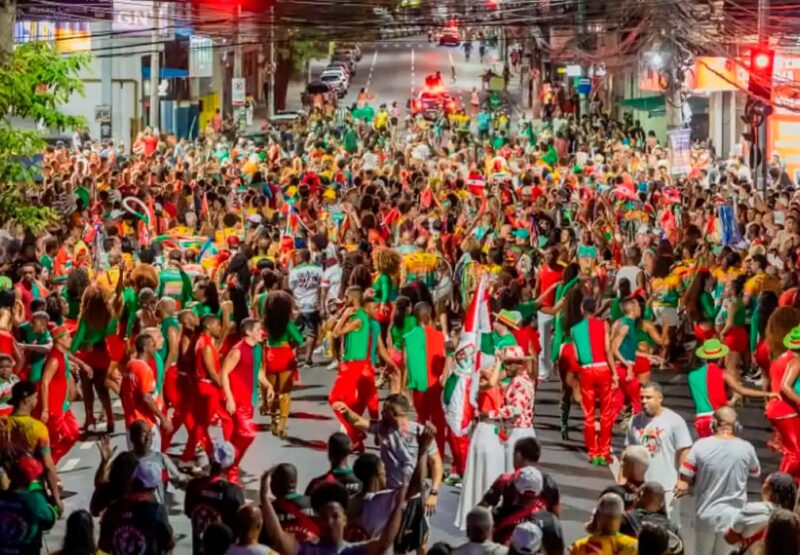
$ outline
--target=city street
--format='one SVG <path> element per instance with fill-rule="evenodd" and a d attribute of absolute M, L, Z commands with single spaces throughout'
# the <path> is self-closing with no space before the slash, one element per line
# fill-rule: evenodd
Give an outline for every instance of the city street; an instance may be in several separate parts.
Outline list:
<path fill-rule="evenodd" d="M 350 85 L 348 93 L 341 101 L 349 107 L 356 102 L 359 91 L 364 87 L 374 98 L 369 102 L 376 108 L 383 103 L 389 105 L 396 101 L 403 110 L 409 98 L 418 94 L 427 76 L 439 71 L 449 92 L 458 98 L 462 106 L 468 107 L 472 88 L 482 89 L 480 75 L 489 69 L 502 74 L 502 66 L 498 61 L 496 49 L 488 49 L 483 65 L 479 61 L 477 41 L 473 42 L 473 49 L 470 62 L 466 62 L 463 47 L 448 47 L 428 42 L 425 36 L 418 36 L 381 41 L 374 44 L 362 45 L 363 54 Z M 298 80 L 291 83 L 287 97 L 287 109 L 301 109 L 300 95 L 307 82 Z M 520 97 L 519 78 L 512 75 L 509 92 L 512 102 L 518 105 Z M 327 60 L 314 60 L 311 64 L 312 79 L 317 79 L 328 62 Z M 456 67 L 456 79 L 455 84 L 451 78 L 451 65 Z"/>
<path fill-rule="evenodd" d="M 279 462 L 291 462 L 298 467 L 300 490 L 304 489 L 309 480 L 327 470 L 326 439 L 340 427 L 326 401 L 335 375 L 319 366 L 301 371 L 302 384 L 295 393 L 287 441 L 279 440 L 270 434 L 264 418 L 258 417 L 259 434 L 242 462 L 242 478 L 248 499 L 257 499 L 258 480 L 262 471 Z M 570 442 L 562 442 L 559 433 L 559 383 L 551 381 L 543 384 L 538 391 L 535 422 L 538 437 L 544 447 L 540 468 L 551 474 L 558 483 L 561 495 L 561 520 L 566 540 L 570 542 L 583 535 L 583 525 L 587 521 L 601 491 L 611 483 L 618 467 L 614 464 L 609 470 L 588 465 L 582 446 L 582 420 L 579 407 L 573 406 L 570 420 L 571 430 Z M 99 457 L 96 441 L 90 439 L 78 443 L 61 461 L 58 468 L 67 496 L 65 500 L 66 512 L 88 507 Z M 744 437 L 754 443 L 766 474 L 777 468 L 778 457 L 766 448 L 765 441 L 769 436 L 769 428 L 759 404 L 751 403 L 740 412 L 745 428 Z M 440 497 L 438 511 L 432 519 L 431 541 L 442 541 L 457 545 L 463 541 L 464 535 L 453 525 L 458 503 L 459 490 L 445 486 Z M 665 388 L 667 406 L 679 412 L 687 421 L 692 430 L 692 404 L 684 376 L 661 375 L 656 378 Z M 178 540 L 175 554 L 189 553 L 191 539 L 189 521 L 183 514 L 183 492 L 173 490 L 169 507 L 170 519 Z M 683 524 L 684 540 L 692 533 L 692 499 L 683 501 Z M 46 538 L 50 550 L 60 547 L 64 524 L 63 519 Z M 186 434 L 182 429 L 169 451 L 173 454 L 180 453 Z M 117 432 L 111 442 L 120 452 L 125 450 L 125 437 Z M 618 427 L 614 438 L 615 454 L 619 454 L 622 444 L 622 430 Z M 80 423 L 83 419 L 83 404 L 78 402 L 73 408 Z M 751 496 L 760 492 L 760 479 L 750 483 Z M 115 401 L 115 410 L 119 420 L 122 416 L 120 403 Z M 211 433 L 216 437 L 221 433 L 216 427 Z M 377 452 L 371 439 L 367 447 Z M 117 429 L 124 427 L 118 420 Z"/>

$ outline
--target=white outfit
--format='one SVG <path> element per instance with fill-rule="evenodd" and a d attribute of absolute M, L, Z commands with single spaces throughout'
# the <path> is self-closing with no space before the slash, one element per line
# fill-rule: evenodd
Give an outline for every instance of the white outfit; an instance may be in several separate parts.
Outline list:
<path fill-rule="evenodd" d="M 538 363 L 538 378 L 540 382 L 547 379 L 553 374 L 552 361 L 552 340 L 554 325 L 554 316 L 543 312 L 539 311 L 537 315 L 537 325 L 541 346 Z"/>
<path fill-rule="evenodd" d="M 455 523 L 461 530 L 465 530 L 467 514 L 479 503 L 485 493 L 497 478 L 503 474 L 505 467 L 504 447 L 496 431 L 496 422 L 479 422 L 473 430 L 468 453 L 460 498 Z"/>

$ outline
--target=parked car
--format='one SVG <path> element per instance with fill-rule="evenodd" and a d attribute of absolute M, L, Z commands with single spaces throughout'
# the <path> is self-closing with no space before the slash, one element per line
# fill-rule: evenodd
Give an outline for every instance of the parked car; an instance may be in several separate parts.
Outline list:
<path fill-rule="evenodd" d="M 354 56 L 356 61 L 360 61 L 362 58 L 362 50 L 360 44 L 355 42 L 348 43 L 343 43 L 340 48 L 341 49 L 351 50 Z"/>
<path fill-rule="evenodd" d="M 345 52 L 335 51 L 331 57 L 330 63 L 337 62 L 343 62 L 346 64 L 351 75 L 355 76 L 356 72 L 356 63 L 355 58 L 351 52 Z"/>
<path fill-rule="evenodd" d="M 349 80 L 351 77 L 351 73 L 346 62 L 342 61 L 335 61 L 329 63 L 323 71 L 332 68 L 339 68 L 343 69 L 346 73 Z"/>
<path fill-rule="evenodd" d="M 329 85 L 335 90 L 340 98 L 346 95 L 349 85 L 349 79 L 345 72 L 342 68 L 331 68 L 324 70 L 320 77 L 320 81 Z"/>

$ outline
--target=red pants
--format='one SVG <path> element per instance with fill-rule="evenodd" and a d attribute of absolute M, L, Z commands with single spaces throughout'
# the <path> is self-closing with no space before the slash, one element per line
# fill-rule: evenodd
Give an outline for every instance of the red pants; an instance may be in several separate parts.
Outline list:
<path fill-rule="evenodd" d="M 782 472 L 789 474 L 794 477 L 796 481 L 800 482 L 800 417 L 794 415 L 794 417 L 779 419 L 769 419 L 773 426 L 778 432 L 783 450 L 783 456 L 779 469 Z"/>
<path fill-rule="evenodd" d="M 195 420 L 193 412 L 195 406 L 194 397 L 194 392 L 195 388 L 188 376 L 180 373 L 176 373 L 175 380 L 175 387 L 176 391 L 170 393 L 176 395 L 173 405 L 174 409 L 171 420 L 172 430 L 171 434 L 162 434 L 162 452 L 166 452 L 170 445 L 172 437 L 175 435 L 182 425 L 185 425 L 190 436 L 195 426 Z M 166 396 L 170 378 L 168 373 L 165 377 L 164 391 Z"/>
<path fill-rule="evenodd" d="M 164 412 L 166 413 L 169 407 L 178 407 L 180 395 L 179 375 L 176 365 L 172 365 L 165 371 L 164 382 L 162 387 L 164 400 Z"/>
<path fill-rule="evenodd" d="M 68 453 L 80 436 L 80 428 L 71 411 L 67 410 L 65 413 L 49 415 L 47 427 L 51 442 L 51 453 L 54 464 L 57 464 L 62 457 Z"/>
<path fill-rule="evenodd" d="M 640 396 L 640 383 L 638 378 L 635 374 L 632 380 L 627 380 L 627 371 L 626 367 L 622 365 L 617 365 L 617 374 L 619 381 L 619 388 L 613 392 L 613 411 L 615 421 L 622 410 L 626 399 L 629 400 L 632 406 L 632 413 L 637 414 L 642 411 Z"/>
<path fill-rule="evenodd" d="M 582 398 L 581 402 L 584 414 L 584 436 L 585 444 L 589 457 L 606 456 L 610 455 L 612 428 L 615 416 L 612 392 L 612 375 L 607 365 L 589 366 L 581 368 L 579 377 Z M 599 439 L 595 431 L 595 410 L 598 399 L 600 403 L 600 430 Z"/>
<path fill-rule="evenodd" d="M 447 433 L 447 437 L 452 455 L 452 473 L 458 474 L 459 476 L 463 476 L 465 472 L 466 462 L 468 454 L 470 441 L 470 434 L 465 434 L 462 436 L 456 436 L 448 426 Z"/>
<path fill-rule="evenodd" d="M 424 392 L 413 391 L 413 402 L 417 415 L 417 421 L 421 424 L 426 425 L 429 421 L 436 429 L 436 443 L 440 454 L 443 458 L 445 451 L 446 425 L 442 402 L 442 389 L 441 385 L 437 383 Z"/>
<path fill-rule="evenodd" d="M 254 440 L 256 435 L 255 425 L 253 420 L 254 412 L 253 407 L 249 400 L 237 406 L 236 411 L 231 415 L 232 427 L 232 431 L 231 442 L 235 449 L 235 459 L 228 473 L 228 479 L 234 482 L 238 481 L 238 475 L 239 465 L 244 455 Z"/>
<path fill-rule="evenodd" d="M 329 396 L 329 403 L 343 402 L 349 409 L 359 415 L 363 414 L 364 410 L 368 409 L 371 417 L 376 419 L 379 415 L 379 402 L 377 390 L 375 386 L 373 371 L 368 361 L 350 361 L 340 363 L 338 374 Z M 345 429 L 355 447 L 363 444 L 363 436 L 342 415 L 337 412 L 337 417 Z"/>
<path fill-rule="evenodd" d="M 707 414 L 705 415 L 700 415 L 696 416 L 694 424 L 697 433 L 699 438 L 710 437 L 713 433 L 711 427 L 711 423 L 714 415 Z"/>
<path fill-rule="evenodd" d="M 210 459 L 213 447 L 209 429 L 215 416 L 219 416 L 225 440 L 230 441 L 233 429 L 233 422 L 231 418 L 222 406 L 222 391 L 214 384 L 207 381 L 200 381 L 196 383 L 193 412 L 195 424 L 190 431 L 181 460 L 187 462 L 194 460 L 195 451 L 201 440 Z"/>

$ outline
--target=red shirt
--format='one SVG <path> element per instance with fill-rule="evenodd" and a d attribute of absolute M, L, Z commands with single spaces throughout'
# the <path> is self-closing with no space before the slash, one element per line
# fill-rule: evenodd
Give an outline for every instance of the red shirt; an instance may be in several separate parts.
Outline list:
<path fill-rule="evenodd" d="M 145 156 L 151 156 L 155 152 L 158 142 L 158 138 L 154 136 L 147 136 L 149 137 L 144 137 L 143 141 L 144 149 L 143 151 Z"/>
<path fill-rule="evenodd" d="M 517 343 L 523 350 L 523 351 L 526 356 L 537 355 L 540 351 L 539 335 L 537 330 L 531 326 L 525 326 L 517 330 L 510 330 Z"/>
<path fill-rule="evenodd" d="M 148 363 L 139 359 L 131 359 L 126 366 L 122 379 L 120 390 L 120 396 L 122 403 L 126 428 L 137 420 L 144 420 L 151 428 L 156 425 L 156 421 L 152 414 L 151 409 L 145 404 L 144 399 L 146 395 L 153 395 L 158 403 L 156 388 L 156 379 L 155 374 Z"/>
<path fill-rule="evenodd" d="M 563 269 L 558 265 L 555 270 L 545 263 L 540 267 L 539 274 L 539 289 L 538 294 L 540 295 L 554 284 L 561 281 L 563 274 Z M 541 307 L 553 308 L 555 304 L 555 290 L 553 290 L 541 301 Z"/>
<path fill-rule="evenodd" d="M 203 333 L 198 338 L 195 348 L 195 369 L 197 377 L 201 379 L 210 379 L 209 369 L 207 368 L 203 359 L 203 351 L 206 346 L 211 347 L 214 367 L 212 370 L 218 375 L 220 371 L 220 355 L 219 350 L 216 346 L 212 337 L 207 334 Z"/>

